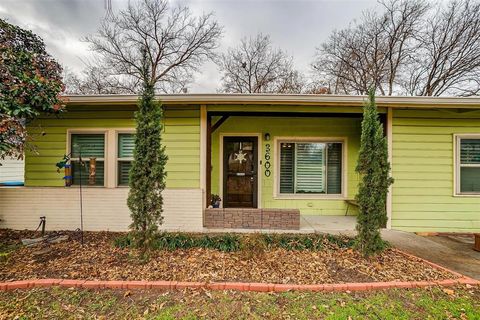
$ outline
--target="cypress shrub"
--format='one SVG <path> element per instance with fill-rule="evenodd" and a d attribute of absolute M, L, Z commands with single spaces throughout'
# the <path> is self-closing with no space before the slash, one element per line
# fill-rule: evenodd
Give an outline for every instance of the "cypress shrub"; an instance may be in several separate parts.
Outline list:
<path fill-rule="evenodd" d="M 360 152 L 356 170 L 361 176 L 358 193 L 356 197 L 359 204 L 359 211 L 356 228 L 358 232 L 357 243 L 357 247 L 366 257 L 382 251 L 386 246 L 385 242 L 381 239 L 380 229 L 387 223 L 386 202 L 389 186 L 394 182 L 390 175 L 390 164 L 388 160 L 388 151 L 387 140 L 383 132 L 383 127 L 379 119 L 375 99 L 375 90 L 371 89 L 368 96 L 368 101 L 364 104 L 362 127 Z"/>
<path fill-rule="evenodd" d="M 132 222 L 130 226 L 135 246 L 141 249 L 142 255 L 153 246 L 153 242 L 158 232 L 158 226 L 163 223 L 163 203 L 162 192 L 165 188 L 165 180 L 166 176 L 165 167 L 168 159 L 162 141 L 162 124 L 163 112 L 161 104 L 154 100 L 154 85 L 145 80 L 141 97 L 138 103 L 138 110 L 135 114 L 136 126 L 134 158 L 129 175 L 129 183 L 130 189 L 127 204 L 131 212 Z M 145 52 L 144 53 L 144 65 L 145 79 L 147 79 L 148 71 Z"/>

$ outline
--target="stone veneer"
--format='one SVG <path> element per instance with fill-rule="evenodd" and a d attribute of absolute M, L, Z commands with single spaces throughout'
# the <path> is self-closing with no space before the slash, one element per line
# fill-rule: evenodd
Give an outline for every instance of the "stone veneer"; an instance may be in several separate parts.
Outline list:
<path fill-rule="evenodd" d="M 204 212 L 204 226 L 208 228 L 233 228 L 256 229 L 272 229 L 295 230 L 299 230 L 300 226 L 300 211 L 297 209 L 266 209 L 244 208 L 207 208 Z"/>

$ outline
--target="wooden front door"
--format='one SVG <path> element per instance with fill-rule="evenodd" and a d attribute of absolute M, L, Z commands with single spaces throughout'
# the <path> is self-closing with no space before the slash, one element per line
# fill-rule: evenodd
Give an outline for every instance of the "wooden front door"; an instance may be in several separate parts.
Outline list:
<path fill-rule="evenodd" d="M 257 208 L 257 157 L 258 137 L 224 137 L 223 146 L 223 206 L 226 208 Z"/>

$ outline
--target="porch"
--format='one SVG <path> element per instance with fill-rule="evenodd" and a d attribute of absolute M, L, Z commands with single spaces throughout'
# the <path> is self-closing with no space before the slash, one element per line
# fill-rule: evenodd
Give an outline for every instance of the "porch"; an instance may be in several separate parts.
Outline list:
<path fill-rule="evenodd" d="M 300 215 L 300 219 L 299 228 L 294 230 L 282 229 L 258 228 L 245 228 L 241 227 L 235 228 L 218 228 L 212 227 L 203 229 L 203 232 L 212 233 L 226 232 L 239 233 L 253 233 L 257 232 L 262 233 L 319 233 L 340 234 L 344 234 L 348 235 L 355 234 L 356 218 L 355 216 L 329 216 L 307 215 Z"/>
<path fill-rule="evenodd" d="M 263 230 L 282 232 L 314 232 L 355 230 L 356 207 L 351 205 L 357 191 L 358 179 L 355 169 L 360 143 L 362 110 L 358 108 L 338 108 L 323 106 L 297 107 L 291 109 L 287 106 L 265 106 L 260 109 L 243 106 L 214 106 L 204 106 L 202 114 L 206 139 L 205 166 L 205 203 L 203 219 L 206 231 L 234 231 L 244 229 L 248 232 Z M 388 127 L 386 110 L 380 110 L 384 129 Z"/>

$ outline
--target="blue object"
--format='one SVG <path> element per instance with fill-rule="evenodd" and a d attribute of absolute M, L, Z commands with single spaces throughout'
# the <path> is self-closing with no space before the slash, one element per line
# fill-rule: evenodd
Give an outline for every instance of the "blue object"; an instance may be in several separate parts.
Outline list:
<path fill-rule="evenodd" d="M 2 182 L 1 181 L 0 186 L 24 186 L 24 182 L 18 181 L 9 181 L 7 182 Z"/>

